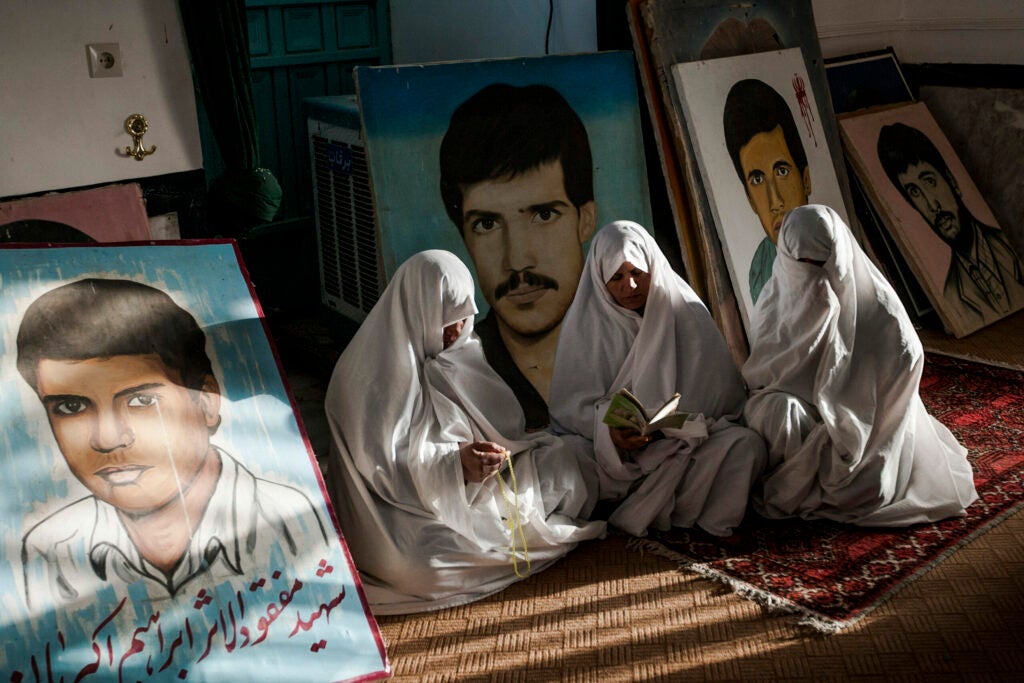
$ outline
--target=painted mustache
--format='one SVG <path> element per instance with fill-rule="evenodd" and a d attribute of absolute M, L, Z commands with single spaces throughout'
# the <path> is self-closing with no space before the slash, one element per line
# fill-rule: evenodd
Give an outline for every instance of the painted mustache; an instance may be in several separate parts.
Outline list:
<path fill-rule="evenodd" d="M 955 220 L 955 216 L 952 212 L 944 211 L 940 211 L 933 220 L 933 225 L 938 226 L 944 223 L 950 223 Z"/>
<path fill-rule="evenodd" d="M 523 284 L 530 286 L 537 286 L 558 291 L 559 287 L 558 282 L 547 276 L 527 270 L 526 271 L 514 271 L 507 280 L 496 287 L 494 292 L 495 300 L 505 297 L 508 293 L 517 289 Z"/>

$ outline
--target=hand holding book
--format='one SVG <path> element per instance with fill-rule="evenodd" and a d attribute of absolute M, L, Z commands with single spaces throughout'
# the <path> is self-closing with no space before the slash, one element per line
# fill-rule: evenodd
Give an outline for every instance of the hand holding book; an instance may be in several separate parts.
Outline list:
<path fill-rule="evenodd" d="M 681 396 L 677 392 L 650 415 L 639 400 L 627 388 L 622 388 L 612 396 L 611 403 L 603 418 L 603 422 L 613 428 L 626 429 L 634 429 L 644 436 L 652 436 L 657 432 L 666 428 L 681 429 L 689 418 L 689 414 L 676 411 Z"/>

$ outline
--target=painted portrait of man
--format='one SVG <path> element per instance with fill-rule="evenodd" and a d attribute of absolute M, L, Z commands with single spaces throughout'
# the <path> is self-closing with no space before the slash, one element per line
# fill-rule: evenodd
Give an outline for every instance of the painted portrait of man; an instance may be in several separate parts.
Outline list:
<path fill-rule="evenodd" d="M 386 655 L 326 497 L 320 472 L 279 366 L 234 243 L 224 240 L 184 244 L 75 245 L 0 249 L 0 270 L 6 294 L 0 316 L 0 410 L 5 422 L 0 468 L 4 469 L 5 493 L 0 499 L 0 659 L 17 681 L 44 666 L 50 679 L 206 679 L 228 669 L 243 678 L 282 678 L 299 667 L 315 680 L 343 680 L 386 668 Z M 330 658 L 316 655 L 327 646 L 335 652 Z"/>
<path fill-rule="evenodd" d="M 839 121 L 851 162 L 863 182 L 892 239 L 941 320 L 945 330 L 959 339 L 1024 307 L 1024 263 L 935 118 L 922 101 L 848 115 Z"/>
<path fill-rule="evenodd" d="M 770 277 L 775 259 L 778 233 L 785 215 L 791 209 L 808 203 L 812 188 L 810 171 L 798 128 L 787 103 L 775 89 L 758 79 L 744 79 L 733 85 L 726 99 L 723 118 L 726 146 L 751 208 L 756 215 L 765 235 L 759 243 L 749 267 L 748 280 L 751 299 L 756 304 L 762 288 Z"/>
<path fill-rule="evenodd" d="M 573 299 L 584 263 L 583 246 L 595 232 L 597 211 L 594 199 L 592 157 L 586 129 L 577 114 L 555 88 L 540 84 L 521 86 L 491 83 L 456 108 L 440 147 L 440 188 L 446 211 L 460 234 L 471 257 L 490 312 L 476 327 L 489 362 L 513 389 L 526 413 L 528 426 L 541 427 L 547 424 L 547 401 L 551 367 L 562 319 Z"/>
<path fill-rule="evenodd" d="M 598 226 L 625 216 L 650 228 L 651 223 L 634 65 L 631 53 L 610 51 L 602 53 L 440 63 L 419 66 L 414 72 L 402 67 L 359 67 L 355 71 L 378 218 L 385 274 L 418 251 L 440 247 L 456 254 L 473 270 L 479 314 L 475 327 L 490 364 L 512 389 L 523 409 L 528 430 L 542 429 L 548 425 L 547 395 L 561 321 L 574 296 L 590 239 Z"/>
<path fill-rule="evenodd" d="M 326 550 L 326 527 L 309 499 L 297 489 L 255 477 L 241 462 L 209 442 L 220 424 L 220 388 L 205 350 L 205 336 L 193 317 L 161 290 L 131 280 L 88 278 L 63 285 L 40 296 L 27 309 L 17 335 L 18 371 L 37 395 L 70 472 L 92 493 L 51 514 L 25 534 L 22 553 L 27 604 L 73 604 L 94 594 L 104 582 L 125 586 L 143 581 L 152 600 L 172 598 L 198 576 L 244 576 L 267 557 L 272 541 L 294 556 L 310 542 Z"/>
<path fill-rule="evenodd" d="M 1024 265 L 1001 228 L 987 224 L 974 215 L 966 205 L 958 182 L 936 145 L 920 130 L 898 121 L 882 127 L 878 133 L 877 154 L 887 177 L 930 228 L 951 250 L 950 264 L 946 272 L 942 295 L 946 302 L 965 311 L 975 320 L 984 321 L 1000 318 L 1024 306 Z"/>
<path fill-rule="evenodd" d="M 830 206 L 846 221 L 847 212 L 822 117 L 800 49 L 791 48 L 673 65 L 673 75 L 714 220 L 732 286 L 744 324 L 747 329 L 762 288 L 772 274 L 778 231 L 788 210 L 812 202 Z"/>

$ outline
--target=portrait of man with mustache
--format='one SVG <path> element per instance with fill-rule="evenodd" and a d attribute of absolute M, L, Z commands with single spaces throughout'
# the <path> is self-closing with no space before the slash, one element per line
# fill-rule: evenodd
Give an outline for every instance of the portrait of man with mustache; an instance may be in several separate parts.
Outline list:
<path fill-rule="evenodd" d="M 486 86 L 461 104 L 454 112 L 440 147 L 440 190 L 448 216 L 457 227 L 473 261 L 480 285 L 491 311 L 476 325 L 488 362 L 514 391 L 524 411 L 527 429 L 541 429 L 548 424 L 547 400 L 551 373 L 561 322 L 575 294 L 584 262 L 582 246 L 592 237 L 596 222 L 592 157 L 587 132 L 580 118 L 558 91 L 547 85 L 514 86 L 498 83 Z"/>
<path fill-rule="evenodd" d="M 943 299 L 979 321 L 991 322 L 1021 307 L 1024 303 L 1024 268 L 1019 257 L 1001 229 L 985 224 L 975 217 L 965 204 L 959 185 L 936 146 L 922 131 L 902 123 L 897 122 L 881 127 L 877 142 L 877 153 L 885 173 L 906 201 L 912 205 L 938 237 L 951 248 L 952 254 L 943 289 Z"/>

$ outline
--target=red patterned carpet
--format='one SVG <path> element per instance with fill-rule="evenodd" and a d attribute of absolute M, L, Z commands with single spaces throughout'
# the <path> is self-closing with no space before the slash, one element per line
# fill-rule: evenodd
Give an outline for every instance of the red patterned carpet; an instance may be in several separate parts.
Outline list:
<path fill-rule="evenodd" d="M 731 585 L 734 591 L 771 608 L 801 614 L 804 622 L 822 631 L 833 632 L 849 626 L 956 549 L 981 534 L 1024 505 L 1024 373 L 929 354 L 921 381 L 921 397 L 931 413 L 951 430 L 969 451 L 979 497 L 965 517 L 901 530 L 866 530 L 823 521 L 767 521 L 751 513 L 735 535 L 721 540 L 696 530 L 678 529 L 634 541 L 633 546 L 675 558 L 685 568 Z"/>

